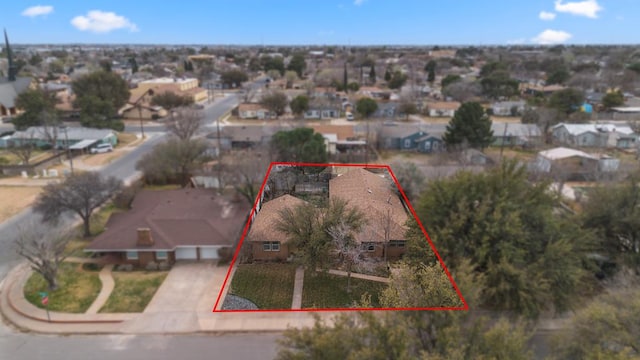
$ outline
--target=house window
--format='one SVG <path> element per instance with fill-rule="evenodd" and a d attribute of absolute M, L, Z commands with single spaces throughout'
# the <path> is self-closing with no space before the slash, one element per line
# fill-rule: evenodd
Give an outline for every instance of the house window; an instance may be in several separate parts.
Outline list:
<path fill-rule="evenodd" d="M 168 255 L 166 251 L 157 251 L 156 254 L 156 259 L 159 260 L 166 260 L 168 257 Z"/>
<path fill-rule="evenodd" d="M 375 244 L 373 243 L 362 243 L 361 246 L 361 251 L 374 252 L 375 250 Z"/>
<path fill-rule="evenodd" d="M 406 148 L 410 148 L 411 146 L 411 141 L 410 139 L 406 139 L 404 142 L 404 147 Z"/>
<path fill-rule="evenodd" d="M 402 240 L 393 240 L 389 241 L 389 247 L 393 247 L 404 248 L 406 243 L 406 241 Z"/>
<path fill-rule="evenodd" d="M 127 251 L 126 254 L 126 258 L 129 260 L 138 260 L 138 252 L 136 251 Z"/>
<path fill-rule="evenodd" d="M 430 150 L 431 148 L 431 141 L 426 141 L 424 147 L 425 150 Z"/>
<path fill-rule="evenodd" d="M 263 242 L 263 251 L 268 252 L 276 252 L 280 251 L 280 243 L 278 242 Z"/>

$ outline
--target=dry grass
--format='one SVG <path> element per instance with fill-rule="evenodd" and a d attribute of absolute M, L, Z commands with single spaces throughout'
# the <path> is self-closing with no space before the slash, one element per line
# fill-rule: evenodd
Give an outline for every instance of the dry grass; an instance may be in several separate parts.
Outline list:
<path fill-rule="evenodd" d="M 117 138 L 118 136 L 118 143 L 117 147 L 123 147 L 128 145 L 138 140 L 136 134 L 130 133 L 118 133 Z"/>
<path fill-rule="evenodd" d="M 0 222 L 2 222 L 22 211 L 33 203 L 42 190 L 42 187 L 30 186 L 19 187 L 17 186 L 0 186 Z"/>

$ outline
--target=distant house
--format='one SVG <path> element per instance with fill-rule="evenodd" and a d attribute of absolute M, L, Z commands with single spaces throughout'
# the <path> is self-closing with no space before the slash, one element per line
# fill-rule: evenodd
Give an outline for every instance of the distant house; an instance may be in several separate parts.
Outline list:
<path fill-rule="evenodd" d="M 611 173 L 617 171 L 619 164 L 619 160 L 606 156 L 598 156 L 586 153 L 582 151 L 563 147 L 556 148 L 539 152 L 534 163 L 534 167 L 537 171 L 544 172 L 552 172 L 562 174 L 569 180 L 588 180 L 598 173 Z"/>
<path fill-rule="evenodd" d="M 287 194 L 263 203 L 259 211 L 254 217 L 246 240 L 250 244 L 253 260 L 263 261 L 286 260 L 288 259 L 292 250 L 290 247 L 287 235 L 276 229 L 276 227 L 281 211 L 287 209 L 293 209 L 308 202 Z"/>
<path fill-rule="evenodd" d="M 397 259 L 405 253 L 406 247 L 406 241 L 405 234 L 407 229 L 405 224 L 408 218 L 407 211 L 404 204 L 393 189 L 393 182 L 382 176 L 361 168 L 356 168 L 334 178 L 329 181 L 329 199 L 341 199 L 347 201 L 348 206 L 353 207 L 364 213 L 367 224 L 354 237 L 363 252 L 368 256 L 380 258 L 384 257 L 386 251 L 388 259 Z"/>
<path fill-rule="evenodd" d="M 378 87 L 374 86 L 364 86 L 359 88 L 357 94 L 366 97 L 368 97 L 379 100 L 387 100 L 391 97 L 391 92 L 387 90 L 384 90 Z"/>
<path fill-rule="evenodd" d="M 392 118 L 399 114 L 397 114 L 397 109 L 399 105 L 398 103 L 392 102 L 380 102 L 377 109 L 372 115 L 372 117 L 379 118 Z"/>
<path fill-rule="evenodd" d="M 545 86 L 536 84 L 526 83 L 522 83 L 519 85 L 519 89 L 523 95 L 550 95 L 558 91 L 565 89 L 566 87 L 559 85 L 549 85 Z"/>
<path fill-rule="evenodd" d="M 174 78 L 164 77 L 141 81 L 136 88 L 130 90 L 131 94 L 130 101 L 133 102 L 146 92 L 150 90 L 155 94 L 160 94 L 166 92 L 172 92 L 178 95 L 190 97 L 196 103 L 208 99 L 208 93 L 207 89 L 199 87 L 198 79 L 194 78 Z"/>
<path fill-rule="evenodd" d="M 444 144 L 442 140 L 442 136 L 445 131 L 445 125 L 441 126 L 408 126 L 403 125 L 399 126 L 382 126 L 378 132 L 378 143 L 381 148 L 389 150 L 410 150 L 428 153 L 431 152 L 436 152 L 444 149 Z"/>
<path fill-rule="evenodd" d="M 35 88 L 35 81 L 29 77 L 19 77 L 17 69 L 13 59 L 13 55 L 6 32 L 5 30 L 5 45 L 4 49 L 7 54 L 8 70 L 7 68 L 6 77 L 0 77 L 0 118 L 5 117 L 11 117 L 19 114 L 22 110 L 17 108 L 15 103 L 17 96 L 31 88 Z"/>
<path fill-rule="evenodd" d="M 257 148 L 263 146 L 267 146 L 271 140 L 272 135 L 283 128 L 275 126 L 247 125 L 249 126 L 226 126 L 220 130 L 220 150 L 242 149 Z M 217 131 L 215 131 L 210 133 L 206 136 L 207 140 L 215 147 L 217 147 L 218 135 Z"/>
<path fill-rule="evenodd" d="M 329 154 L 334 154 L 356 149 L 362 149 L 366 144 L 366 140 L 356 135 L 353 125 L 311 125 L 315 132 L 320 133 L 325 139 L 325 145 Z"/>
<path fill-rule="evenodd" d="M 538 126 L 534 124 L 506 123 L 497 123 L 493 122 L 491 127 L 493 134 L 493 145 L 502 146 L 533 146 L 542 143 L 543 139 L 542 132 Z"/>
<path fill-rule="evenodd" d="M 144 266 L 151 262 L 165 261 L 171 263 L 181 260 L 194 260 L 217 259 L 219 248 L 232 247 L 240 236 L 251 207 L 244 201 L 235 201 L 226 197 L 217 195 L 209 189 L 187 189 L 154 191 L 143 190 L 137 194 L 129 211 L 112 214 L 106 225 L 106 230 L 95 238 L 85 249 L 86 252 L 97 253 L 116 263 L 129 263 Z"/>
<path fill-rule="evenodd" d="M 311 106 L 303 115 L 305 119 L 329 119 L 338 118 L 342 115 L 339 107 L 333 107 L 328 105 L 326 106 Z"/>
<path fill-rule="evenodd" d="M 552 127 L 552 134 L 554 141 L 560 144 L 572 146 L 583 147 L 614 148 L 627 149 L 637 147 L 638 136 L 628 125 L 606 124 L 568 124 L 562 123 Z"/>
<path fill-rule="evenodd" d="M 134 119 L 153 120 L 163 118 L 167 116 L 168 114 L 167 110 L 166 110 L 160 106 L 155 106 L 143 104 L 135 105 L 131 104 L 127 104 L 119 110 L 119 115 L 126 119 Z"/>
<path fill-rule="evenodd" d="M 526 103 L 525 101 L 503 101 L 501 102 L 492 103 L 491 108 L 494 116 L 521 116 L 525 109 Z"/>
<path fill-rule="evenodd" d="M 260 104 L 256 103 L 241 103 L 238 107 L 238 116 L 242 119 L 268 119 L 275 118 L 275 115 L 273 114 L 266 108 Z"/>
<path fill-rule="evenodd" d="M 428 109 L 428 115 L 431 117 L 453 117 L 455 113 L 460 106 L 460 102 L 431 102 L 426 104 Z"/>

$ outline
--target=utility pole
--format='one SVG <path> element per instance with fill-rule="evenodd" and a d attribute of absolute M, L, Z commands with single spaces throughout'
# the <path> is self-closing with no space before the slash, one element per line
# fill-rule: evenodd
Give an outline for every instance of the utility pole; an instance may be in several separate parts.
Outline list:
<path fill-rule="evenodd" d="M 74 173 L 73 163 L 71 154 L 70 150 L 69 141 L 68 137 L 67 126 L 61 126 L 60 128 L 64 131 L 65 135 L 65 141 L 67 153 L 68 160 L 69 158 L 71 174 L 73 175 Z"/>

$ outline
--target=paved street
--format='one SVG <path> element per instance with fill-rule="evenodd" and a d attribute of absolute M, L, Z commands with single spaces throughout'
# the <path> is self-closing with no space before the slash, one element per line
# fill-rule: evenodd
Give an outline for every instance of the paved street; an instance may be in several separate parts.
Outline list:
<path fill-rule="evenodd" d="M 221 359 L 226 358 L 237 360 L 252 359 L 273 359 L 276 353 L 276 341 L 278 334 L 201 335 L 98 335 L 54 336 L 31 334 L 15 333 L 3 326 L 0 326 L 0 358 L 10 360 L 38 360 L 42 359 L 57 360 L 100 360 L 123 359 L 132 360 L 136 359 L 175 360 Z"/>

